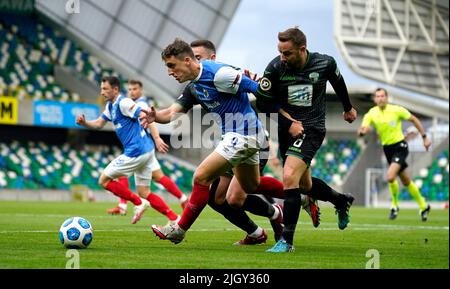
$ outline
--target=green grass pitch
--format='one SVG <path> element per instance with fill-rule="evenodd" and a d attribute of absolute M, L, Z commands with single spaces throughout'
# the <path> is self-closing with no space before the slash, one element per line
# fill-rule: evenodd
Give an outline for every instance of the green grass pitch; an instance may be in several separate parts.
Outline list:
<path fill-rule="evenodd" d="M 193 226 L 182 243 L 175 245 L 168 241 L 159 240 L 150 230 L 150 224 L 166 224 L 166 218 L 150 208 L 136 225 L 130 225 L 132 205 L 127 216 L 110 216 L 104 211 L 115 204 L 109 203 L 47 202 L 22 202 L 2 201 L 0 205 L 0 268 L 65 268 L 68 261 L 66 250 L 60 243 L 58 237 L 59 227 L 65 219 L 74 216 L 80 216 L 89 220 L 94 228 L 94 238 L 89 248 L 80 250 L 80 268 L 129 268 L 172 269 L 178 268 L 191 269 L 256 269 L 347 268 L 364 269 L 374 258 L 373 252 L 379 253 L 379 264 L 381 269 L 403 268 L 449 268 L 449 210 L 432 209 L 428 222 L 421 222 L 418 213 L 418 209 L 402 209 L 397 220 L 393 221 L 388 220 L 388 209 L 369 209 L 358 207 L 351 207 L 351 223 L 348 228 L 342 231 L 337 228 L 337 218 L 332 207 L 322 207 L 322 222 L 319 228 L 313 228 L 308 216 L 302 210 L 295 237 L 296 252 L 292 253 L 273 254 L 264 251 L 274 245 L 273 235 L 268 221 L 259 217 L 251 216 L 255 221 L 268 231 L 269 237 L 267 244 L 252 246 L 232 246 L 234 242 L 244 237 L 245 233 L 234 227 L 221 216 L 207 207 Z M 177 204 L 170 204 L 177 212 L 181 210 Z"/>

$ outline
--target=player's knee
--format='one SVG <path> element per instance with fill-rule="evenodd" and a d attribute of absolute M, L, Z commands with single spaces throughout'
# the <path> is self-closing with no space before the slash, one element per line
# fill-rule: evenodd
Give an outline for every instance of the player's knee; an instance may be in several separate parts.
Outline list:
<path fill-rule="evenodd" d="M 406 187 L 410 185 L 411 181 L 412 181 L 411 178 L 407 178 L 401 177 L 403 178 L 400 178 L 403 185 L 404 186 Z"/>
<path fill-rule="evenodd" d="M 164 175 L 162 172 L 156 171 L 152 173 L 152 178 L 154 181 L 159 183 L 161 179 Z"/>
<path fill-rule="evenodd" d="M 299 182 L 298 183 L 298 178 L 297 178 L 288 171 L 285 171 L 283 175 L 283 184 L 285 188 L 288 188 L 297 187 Z"/>
<path fill-rule="evenodd" d="M 98 180 L 98 185 L 104 188 L 105 188 L 110 180 L 110 179 L 103 177 L 103 174 Z"/>
<path fill-rule="evenodd" d="M 387 177 L 387 181 L 390 183 L 394 182 L 396 179 L 396 175 L 394 174 L 388 174 Z"/>
<path fill-rule="evenodd" d="M 205 173 L 201 171 L 199 172 L 195 172 L 194 177 L 193 175 L 193 180 L 194 184 L 204 185 L 206 186 L 211 184 L 211 181 L 209 176 Z"/>
<path fill-rule="evenodd" d="M 231 207 L 236 208 L 241 208 L 243 205 L 245 200 L 246 199 L 241 196 L 237 195 L 230 195 L 226 197 L 227 202 Z"/>

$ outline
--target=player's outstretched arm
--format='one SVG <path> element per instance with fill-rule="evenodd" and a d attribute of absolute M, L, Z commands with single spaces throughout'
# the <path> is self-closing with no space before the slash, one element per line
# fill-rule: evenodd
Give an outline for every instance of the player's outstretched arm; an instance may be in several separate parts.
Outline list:
<path fill-rule="evenodd" d="M 141 121 L 141 125 L 145 128 L 149 128 L 149 124 L 150 124 L 156 121 L 156 122 L 165 124 L 171 122 L 173 117 L 178 113 L 184 112 L 184 110 L 182 106 L 176 103 L 175 103 L 168 107 L 168 108 L 157 111 L 152 106 L 149 111 L 145 110 L 141 110 L 139 117 Z"/>
<path fill-rule="evenodd" d="M 423 144 L 426 150 L 428 151 L 430 146 L 431 146 L 431 142 L 429 138 L 428 138 L 421 122 L 418 118 L 413 115 L 412 115 L 410 119 L 410 120 L 414 125 L 417 129 L 422 137 L 423 141 Z"/>
<path fill-rule="evenodd" d="M 101 117 L 98 118 L 98 119 L 90 121 L 87 121 L 84 114 L 80 115 L 78 115 L 76 119 L 76 124 L 92 129 L 101 129 L 106 125 L 106 121 Z"/>
<path fill-rule="evenodd" d="M 169 147 L 160 136 L 159 130 L 158 129 L 155 123 L 152 123 L 149 125 L 150 133 L 155 143 L 156 149 L 161 153 L 166 153 L 169 151 Z"/>

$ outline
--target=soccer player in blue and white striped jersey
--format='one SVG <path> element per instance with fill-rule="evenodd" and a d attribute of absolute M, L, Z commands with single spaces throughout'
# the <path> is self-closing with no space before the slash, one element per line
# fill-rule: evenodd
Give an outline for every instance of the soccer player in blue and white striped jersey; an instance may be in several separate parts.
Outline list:
<path fill-rule="evenodd" d="M 265 137 L 263 129 L 259 120 L 249 101 L 247 93 L 254 93 L 258 87 L 257 83 L 246 76 L 240 71 L 226 64 L 209 61 L 198 62 L 189 44 L 177 38 L 173 43 L 166 47 L 162 53 L 162 57 L 168 70 L 168 74 L 181 83 L 191 80 L 196 91 L 196 100 L 214 118 L 222 131 L 222 140 L 216 148 L 199 166 L 194 175 L 194 185 L 190 200 L 178 224 L 161 227 L 153 224 L 152 229 L 161 239 L 167 239 L 175 243 L 181 242 L 186 232 L 194 222 L 208 202 L 210 183 L 232 168 L 234 175 L 227 193 L 227 200 L 229 204 L 238 207 L 242 207 L 246 200 L 247 193 L 255 192 L 259 183 L 259 150 Z M 247 203 L 246 210 L 256 214 L 274 219 L 282 218 L 282 209 L 276 209 L 264 200 L 255 198 L 252 204 Z M 144 125 L 154 120 L 161 123 L 168 123 L 176 112 L 184 112 L 183 107 L 176 103 L 167 109 L 156 112 L 152 110 L 144 121 Z"/>
<path fill-rule="evenodd" d="M 101 94 L 107 102 L 106 107 L 102 115 L 95 120 L 86 120 L 84 115 L 77 116 L 76 121 L 77 124 L 92 129 L 100 129 L 104 127 L 108 121 L 112 122 L 116 133 L 124 148 L 124 152 L 110 163 L 102 173 L 99 179 L 99 184 L 107 190 L 124 199 L 131 201 L 135 206 L 135 213 L 132 220 L 132 224 L 136 223 L 141 217 L 144 212 L 152 202 L 152 207 L 168 217 L 169 220 L 173 221 L 177 219 L 178 215 L 173 212 L 161 198 L 150 192 L 150 184 L 152 173 L 152 168 L 156 160 L 154 154 L 154 144 L 152 139 L 148 137 L 146 130 L 140 125 L 139 118 L 146 116 L 141 107 L 136 104 L 133 100 L 120 94 L 120 82 L 118 77 L 103 77 L 101 85 Z M 137 191 L 141 198 L 132 193 L 129 188 L 114 179 L 124 176 L 128 176 L 134 174 Z"/>

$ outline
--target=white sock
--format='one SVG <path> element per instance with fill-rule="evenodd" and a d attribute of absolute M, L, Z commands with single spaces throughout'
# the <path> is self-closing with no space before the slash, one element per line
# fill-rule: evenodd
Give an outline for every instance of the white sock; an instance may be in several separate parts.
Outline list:
<path fill-rule="evenodd" d="M 305 207 L 307 204 L 307 199 L 305 195 L 301 194 L 301 204 L 302 208 L 306 208 Z"/>
<path fill-rule="evenodd" d="M 262 232 L 263 234 L 263 229 L 260 227 L 258 227 L 254 232 L 249 235 L 250 237 L 254 237 L 255 238 L 261 236 Z"/>
<path fill-rule="evenodd" d="M 274 215 L 269 219 L 274 220 L 279 217 L 280 212 L 278 208 L 278 207 L 275 206 L 275 205 L 271 205 L 273 206 L 275 210 Z"/>
<path fill-rule="evenodd" d="M 179 200 L 181 203 L 186 201 L 187 199 L 187 197 L 184 193 Z"/>
<path fill-rule="evenodd" d="M 120 204 L 119 202 L 118 207 L 124 210 L 127 210 L 127 204 L 121 203 Z"/>

